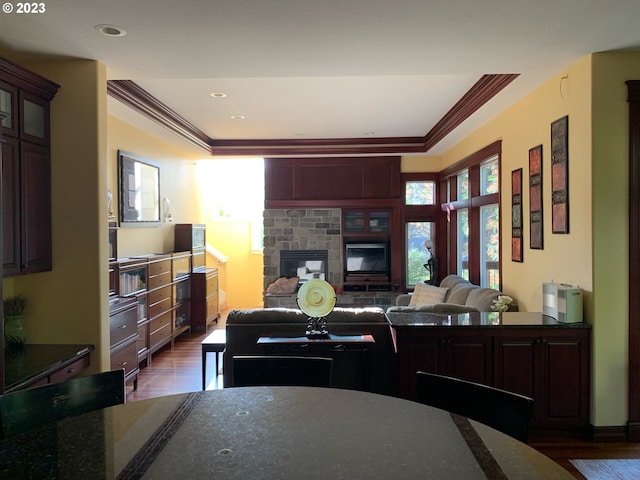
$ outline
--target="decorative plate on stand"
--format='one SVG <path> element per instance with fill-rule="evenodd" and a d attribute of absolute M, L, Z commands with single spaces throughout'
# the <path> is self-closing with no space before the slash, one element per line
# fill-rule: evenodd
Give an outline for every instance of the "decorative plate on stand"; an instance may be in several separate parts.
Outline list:
<path fill-rule="evenodd" d="M 328 331 L 326 325 L 326 320 L 323 318 L 331 312 L 335 306 L 336 300 L 335 292 L 332 286 L 324 280 L 318 279 L 312 279 L 303 283 L 298 291 L 297 298 L 298 305 L 301 310 L 310 317 L 307 327 L 306 336 L 310 338 L 328 338 Z"/>

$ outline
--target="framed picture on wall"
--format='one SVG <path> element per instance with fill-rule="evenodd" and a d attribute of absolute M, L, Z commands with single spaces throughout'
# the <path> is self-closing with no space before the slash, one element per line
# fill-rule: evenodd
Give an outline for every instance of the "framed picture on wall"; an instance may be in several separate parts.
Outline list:
<path fill-rule="evenodd" d="M 529 149 L 529 192 L 530 204 L 529 208 L 530 226 L 530 248 L 542 250 L 544 238 L 543 229 L 543 209 L 542 186 L 543 182 L 542 175 L 542 167 L 543 153 L 542 144 Z"/>
<path fill-rule="evenodd" d="M 523 262 L 523 231 L 522 208 L 522 177 L 523 169 L 521 168 L 512 171 L 511 181 L 512 199 L 512 261 L 519 262 Z"/>
<path fill-rule="evenodd" d="M 565 234 L 569 233 L 569 182 L 568 177 L 569 173 L 568 168 L 568 115 L 551 123 L 551 169 L 552 191 L 552 233 Z"/>

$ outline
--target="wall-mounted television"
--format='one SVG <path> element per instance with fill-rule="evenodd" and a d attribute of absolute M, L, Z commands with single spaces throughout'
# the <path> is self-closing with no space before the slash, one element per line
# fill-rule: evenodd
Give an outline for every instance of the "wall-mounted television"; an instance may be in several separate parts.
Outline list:
<path fill-rule="evenodd" d="M 389 245 L 385 242 L 370 243 L 347 243 L 345 246 L 345 265 L 347 274 L 382 274 L 389 275 L 389 266 L 390 264 Z"/>

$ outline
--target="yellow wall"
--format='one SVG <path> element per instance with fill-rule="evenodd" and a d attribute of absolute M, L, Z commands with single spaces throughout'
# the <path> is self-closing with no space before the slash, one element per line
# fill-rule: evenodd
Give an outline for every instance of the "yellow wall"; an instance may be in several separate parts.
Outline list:
<path fill-rule="evenodd" d="M 621 425 L 627 420 L 628 376 L 628 197 L 629 190 L 628 163 L 629 156 L 627 88 L 624 81 L 634 79 L 640 79 L 640 53 L 618 53 L 594 54 L 593 59 L 593 80 L 592 151 L 593 173 L 592 205 L 593 213 L 593 305 L 594 331 L 593 354 L 595 366 L 594 373 L 594 418 L 598 425 Z"/>
<path fill-rule="evenodd" d="M 529 311 L 541 311 L 541 284 L 549 280 L 580 285 L 584 293 L 585 319 L 593 324 L 591 421 L 596 426 L 624 426 L 627 420 L 628 336 L 627 296 L 628 220 L 628 118 L 625 80 L 640 78 L 640 53 L 606 53 L 587 57 L 567 68 L 442 155 L 442 167 L 449 166 L 496 140 L 502 140 L 502 159 L 501 206 L 503 231 L 501 237 L 503 291 L 518 299 L 520 308 Z M 524 263 L 510 261 L 510 171 L 522 167 L 528 180 L 528 149 L 543 144 L 544 220 L 544 250 L 528 249 L 529 228 L 525 220 Z M 569 156 L 570 234 L 551 234 L 550 187 L 550 122 L 569 115 Z M 523 207 L 527 220 L 529 196 L 524 194 Z"/>
<path fill-rule="evenodd" d="M 442 171 L 442 161 L 440 156 L 414 155 L 412 156 L 403 156 L 401 159 L 401 173 L 414 173 L 437 172 Z"/>
<path fill-rule="evenodd" d="M 228 261 L 220 271 L 222 288 L 227 296 L 228 307 L 240 309 L 247 308 L 261 308 L 263 304 L 263 257 L 262 252 L 251 252 L 251 224 L 247 222 L 209 222 L 207 226 L 207 232 L 208 242 L 229 257 Z"/>
<path fill-rule="evenodd" d="M 520 308 L 529 311 L 540 311 L 542 303 L 541 284 L 552 279 L 556 282 L 579 284 L 588 297 L 592 289 L 591 240 L 591 154 L 590 149 L 591 127 L 590 123 L 591 105 L 590 59 L 586 58 L 554 77 L 516 104 L 482 127 L 443 155 L 443 167 L 449 166 L 496 140 L 502 140 L 501 214 L 503 228 L 501 234 L 502 280 L 504 292 L 517 298 Z M 510 194 L 511 170 L 523 168 L 525 186 L 528 179 L 528 149 L 543 144 L 544 250 L 529 250 L 529 229 L 526 220 L 524 227 L 524 263 L 512 262 L 510 248 L 511 201 Z M 566 115 L 569 115 L 569 156 L 570 234 L 551 234 L 550 123 Z M 523 211 L 529 212 L 529 195 L 523 196 Z M 587 310 L 587 320 L 593 320 L 590 306 Z"/>
<path fill-rule="evenodd" d="M 52 229 L 53 271 L 4 280 L 9 293 L 23 293 L 29 302 L 27 313 L 27 334 L 29 343 L 88 343 L 96 345 L 96 351 L 92 355 L 92 371 L 104 370 L 109 367 L 108 344 L 109 339 L 107 290 L 108 286 L 108 274 L 105 263 L 108 253 L 106 220 L 96 212 L 106 212 L 106 69 L 99 62 L 83 60 L 60 60 L 21 62 L 15 58 L 16 62 L 62 86 L 51 104 L 51 133 Z"/>
<path fill-rule="evenodd" d="M 160 167 L 160 190 L 161 198 L 169 198 L 171 204 L 170 209 L 173 219 L 172 223 L 163 222 L 160 226 L 150 227 L 136 227 L 124 226 L 118 229 L 118 257 L 125 257 L 153 253 L 173 252 L 174 240 L 174 223 L 202 223 L 199 201 L 198 186 L 195 180 L 195 162 L 199 159 L 180 149 L 173 143 L 160 139 L 114 117 L 109 116 L 107 120 L 108 132 L 107 138 L 108 178 L 108 187 L 113 193 L 113 210 L 117 217 L 118 210 L 117 191 L 117 151 L 122 150 L 158 163 Z M 202 156 L 207 156 L 204 151 Z"/>

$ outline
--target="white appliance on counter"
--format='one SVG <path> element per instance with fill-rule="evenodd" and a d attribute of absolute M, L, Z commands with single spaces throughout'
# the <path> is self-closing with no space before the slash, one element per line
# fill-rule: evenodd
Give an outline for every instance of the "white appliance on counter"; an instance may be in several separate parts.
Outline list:
<path fill-rule="evenodd" d="M 543 304 L 542 313 L 555 319 L 559 322 L 566 323 L 578 323 L 583 322 L 583 306 L 582 291 L 578 286 L 559 283 L 543 283 L 542 288 Z"/>

